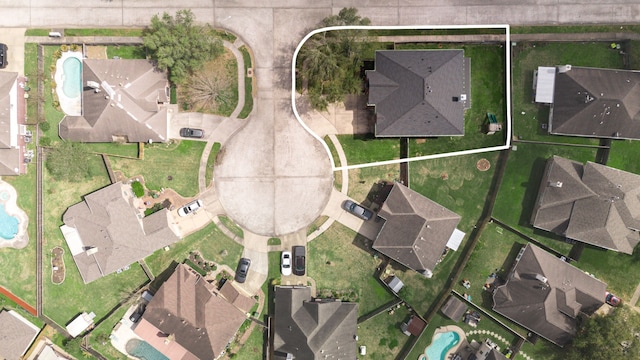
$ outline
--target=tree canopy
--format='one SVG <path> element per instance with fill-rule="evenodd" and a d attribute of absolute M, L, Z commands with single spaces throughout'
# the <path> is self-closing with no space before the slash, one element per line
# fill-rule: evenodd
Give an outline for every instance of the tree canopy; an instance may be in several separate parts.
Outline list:
<path fill-rule="evenodd" d="M 640 359 L 640 314 L 625 306 L 615 309 L 614 313 L 610 315 L 602 316 L 597 315 L 585 320 L 579 328 L 573 341 L 568 347 L 565 359 L 570 360 L 582 360 L 586 359 L 595 360 L 622 359 L 622 358 L 633 359 Z"/>
<path fill-rule="evenodd" d="M 84 144 L 80 143 L 67 141 L 58 143 L 47 153 L 45 166 L 54 179 L 62 181 L 75 182 L 79 182 L 92 177 L 100 172 L 96 165 L 98 162 L 91 160 L 93 155 L 89 152 Z"/>
<path fill-rule="evenodd" d="M 191 10 L 178 10 L 174 18 L 166 12 L 161 17 L 153 15 L 150 26 L 143 31 L 143 44 L 148 53 L 157 63 L 159 70 L 169 70 L 170 80 L 175 83 L 181 83 L 190 73 L 201 68 L 205 62 L 213 59 L 223 53 L 224 49 L 221 40 L 215 36 L 212 28 L 208 25 L 199 25 L 194 23 L 195 17 Z"/>
<path fill-rule="evenodd" d="M 305 84 L 312 106 L 319 110 L 325 110 L 329 103 L 341 101 L 345 95 L 357 93 L 362 90 L 362 82 L 360 78 L 360 69 L 363 45 L 362 37 L 366 36 L 366 30 L 345 30 L 328 31 L 316 34 L 309 39 L 300 50 L 296 66 L 298 71 L 298 84 Z M 355 25 L 369 25 L 371 20 L 358 16 L 356 8 L 343 8 L 338 14 L 325 18 L 321 23 L 321 27 Z"/>

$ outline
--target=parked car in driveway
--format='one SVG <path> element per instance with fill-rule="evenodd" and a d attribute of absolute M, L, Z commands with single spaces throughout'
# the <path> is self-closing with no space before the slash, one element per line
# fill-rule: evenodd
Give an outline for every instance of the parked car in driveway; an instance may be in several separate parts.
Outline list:
<path fill-rule="evenodd" d="M 299 276 L 305 275 L 306 267 L 306 251 L 304 246 L 294 246 L 293 249 L 294 263 L 293 274 Z"/>
<path fill-rule="evenodd" d="M 198 199 L 189 203 L 178 209 L 178 215 L 182 217 L 189 215 L 189 214 L 194 212 L 198 209 L 202 207 L 202 201 Z"/>
<path fill-rule="evenodd" d="M 8 63 L 7 60 L 7 52 L 8 48 L 6 44 L 4 44 L 0 43 L 0 69 L 2 69 L 6 67 Z"/>
<path fill-rule="evenodd" d="M 610 305 L 614 307 L 620 306 L 620 305 L 622 302 L 622 300 L 616 296 L 609 292 L 605 292 L 605 302 Z"/>
<path fill-rule="evenodd" d="M 180 135 L 181 137 L 194 138 L 202 138 L 204 135 L 204 130 L 200 129 L 192 128 L 181 128 L 180 131 Z"/>
<path fill-rule="evenodd" d="M 292 274 L 292 271 L 291 252 L 287 251 L 283 251 L 281 255 L 281 272 L 283 276 L 288 276 Z"/>
<path fill-rule="evenodd" d="M 251 263 L 251 260 L 247 258 L 241 258 L 236 271 L 235 280 L 239 283 L 244 283 L 246 279 Z"/>
<path fill-rule="evenodd" d="M 343 204 L 343 209 L 352 214 L 366 221 L 370 220 L 374 215 L 372 211 L 350 200 L 346 200 Z"/>

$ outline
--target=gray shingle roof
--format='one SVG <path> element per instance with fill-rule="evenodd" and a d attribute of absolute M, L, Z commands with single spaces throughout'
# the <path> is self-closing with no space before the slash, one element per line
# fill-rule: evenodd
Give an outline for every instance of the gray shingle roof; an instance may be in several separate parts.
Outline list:
<path fill-rule="evenodd" d="M 587 68 L 572 66 L 570 70 L 565 72 L 560 72 L 556 75 L 554 97 L 550 118 L 549 132 L 553 134 L 585 136 L 586 137 L 640 139 L 640 72 L 626 70 Z"/>
<path fill-rule="evenodd" d="M 146 321 L 140 329 L 136 328 L 135 332 L 157 349 L 167 355 L 179 353 L 181 359 L 214 359 L 218 357 L 246 319 L 245 313 L 232 305 L 219 294 L 212 285 L 203 279 L 186 265 L 180 263 L 171 276 L 160 288 L 146 308 L 141 321 Z M 182 355 L 167 341 L 168 335 L 172 335 L 177 347 L 182 350 Z"/>
<path fill-rule="evenodd" d="M 39 329 L 14 311 L 3 311 L 0 311 L 0 339 L 0 358 L 8 360 L 19 360 L 29 347 L 39 332 Z"/>
<path fill-rule="evenodd" d="M 87 142 L 112 142 L 114 136 L 126 136 L 129 142 L 145 142 L 149 140 L 160 142 L 168 141 L 168 117 L 167 108 L 157 104 L 167 102 L 166 90 L 168 86 L 166 73 L 158 71 L 151 61 L 145 60 L 110 60 L 84 59 L 83 64 L 83 77 L 82 106 L 83 116 L 66 116 L 59 125 L 60 136 L 64 139 Z M 89 80 L 101 85 L 98 92 L 86 84 Z"/>
<path fill-rule="evenodd" d="M 16 147 L 12 145 L 12 141 L 16 140 L 11 138 L 18 136 L 17 123 L 13 124 L 15 127 L 12 132 L 11 114 L 17 110 L 13 109 L 19 104 L 12 103 L 12 92 L 16 92 L 16 88 L 18 72 L 8 72 L 0 71 L 0 175 L 18 175 L 15 170 L 20 168 L 20 150 Z M 13 101 L 15 102 L 16 93 L 13 93 L 14 98 Z M 13 119 L 14 123 L 17 120 Z"/>
<path fill-rule="evenodd" d="M 73 245 L 69 245 L 84 282 L 88 283 L 146 257 L 155 251 L 180 240 L 171 226 L 170 215 L 166 209 L 140 219 L 140 212 L 132 205 L 133 193 L 130 186 L 120 182 L 108 186 L 85 196 L 84 201 L 69 207 L 62 217 L 65 225 L 76 230 L 81 240 L 82 250 L 74 254 Z M 98 250 L 93 254 L 88 254 L 87 250 L 93 248 Z"/>
<path fill-rule="evenodd" d="M 562 236 L 603 248 L 631 254 L 640 240 L 640 236 L 636 230 L 640 228 L 640 176 L 592 162 L 584 164 L 556 156 L 548 160 L 532 214 L 531 222 L 534 227 L 552 232 Z"/>
<path fill-rule="evenodd" d="M 445 303 L 441 308 L 442 313 L 449 318 L 454 321 L 459 322 L 462 318 L 467 309 L 467 305 L 464 302 L 453 295 L 450 295 L 448 299 Z"/>
<path fill-rule="evenodd" d="M 277 286 L 275 290 L 275 310 L 273 322 L 274 329 L 273 342 L 273 350 L 282 353 L 290 353 L 297 359 L 313 360 L 330 359 L 356 359 L 356 342 L 355 337 L 357 329 L 357 304 L 337 301 L 314 301 L 311 297 L 311 291 L 309 287 Z"/>
<path fill-rule="evenodd" d="M 374 249 L 402 264 L 410 268 L 420 272 L 425 270 L 432 271 L 441 257 L 452 234 L 461 219 L 459 215 L 399 183 L 395 183 L 378 214 L 385 222 L 373 244 Z"/>
<path fill-rule="evenodd" d="M 470 81 L 469 77 L 470 59 L 464 57 L 464 50 L 403 50 L 383 51 L 376 51 L 375 70 L 367 71 L 369 86 L 369 105 L 374 105 L 376 109 L 376 137 L 393 137 L 406 136 L 412 137 L 464 135 L 464 111 L 470 103 Z M 462 102 L 460 95 L 466 94 L 467 100 Z"/>
<path fill-rule="evenodd" d="M 524 246 L 520 260 L 516 262 L 512 271 L 509 275 L 506 284 L 498 287 L 493 296 L 494 304 L 493 309 L 504 316 L 560 346 L 567 344 L 574 337 L 576 330 L 576 316 L 580 312 L 590 315 L 604 303 L 606 284 L 539 248 L 531 244 Z M 548 279 L 546 287 L 535 275 L 540 275 Z"/>

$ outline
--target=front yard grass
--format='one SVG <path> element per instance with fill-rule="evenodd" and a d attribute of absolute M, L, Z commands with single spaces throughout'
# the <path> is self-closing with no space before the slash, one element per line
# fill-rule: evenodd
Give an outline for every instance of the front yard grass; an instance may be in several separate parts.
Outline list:
<path fill-rule="evenodd" d="M 171 188 L 184 197 L 194 197 L 198 192 L 198 165 L 205 146 L 205 142 L 181 140 L 183 141 L 172 141 L 162 144 L 144 144 L 144 160 L 136 160 L 112 157 L 110 159 L 113 170 L 122 172 L 128 177 L 140 175 L 144 177 L 147 189 L 159 191 L 163 188 Z"/>
<path fill-rule="evenodd" d="M 348 196 L 368 207 L 373 206 L 373 200 L 374 192 L 377 187 L 377 183 L 381 181 L 393 182 L 394 181 L 399 181 L 400 175 L 400 166 L 398 163 L 393 165 L 388 165 L 355 169 L 349 170 L 349 181 Z M 335 172 L 335 177 L 341 179 L 343 175 L 339 172 Z"/>
<path fill-rule="evenodd" d="M 216 158 L 219 151 L 220 151 L 221 145 L 220 143 L 214 143 L 212 147 L 211 151 L 207 160 L 206 170 L 205 175 L 205 185 L 208 187 L 211 183 L 212 185 L 213 177 L 213 172 Z"/>
<path fill-rule="evenodd" d="M 107 47 L 107 58 L 112 59 L 117 56 L 123 59 L 145 59 L 146 55 L 143 47 L 135 45 L 112 45 Z"/>
<path fill-rule="evenodd" d="M 338 223 L 334 223 L 328 230 L 308 244 L 308 253 L 312 255 L 307 257 L 307 270 L 309 277 L 315 279 L 317 290 L 326 289 L 334 291 L 354 292 L 357 297 L 359 317 L 394 299 L 387 289 L 375 279 L 374 274 L 380 263 L 369 250 L 364 250 L 363 239 L 353 231 Z"/>
<path fill-rule="evenodd" d="M 397 309 L 384 312 L 358 325 L 358 346 L 363 345 L 367 347 L 367 356 L 358 355 L 357 359 L 362 359 L 385 360 L 394 359 L 410 338 L 403 334 L 399 326 L 404 322 L 408 321 L 409 316 L 409 312 L 405 306 L 402 306 Z"/>
<path fill-rule="evenodd" d="M 241 46 L 239 50 L 242 54 L 243 58 L 245 74 L 244 80 L 245 86 L 244 105 L 242 111 L 238 114 L 238 118 L 243 119 L 247 118 L 251 112 L 253 108 L 253 77 L 248 77 L 248 71 L 252 66 L 251 56 L 248 50 L 245 46 Z"/>
<path fill-rule="evenodd" d="M 244 238 L 244 234 L 242 228 L 239 226 L 228 217 L 226 216 L 219 216 L 219 219 L 224 226 L 225 227 L 232 233 L 236 236 L 240 238 Z"/>
<path fill-rule="evenodd" d="M 184 259 L 188 258 L 190 251 L 196 250 L 200 252 L 204 259 L 227 265 L 234 270 L 242 252 L 242 246 L 225 236 L 212 222 L 204 228 L 190 235 L 170 246 L 170 250 L 160 249 L 145 259 L 145 261 L 155 276 L 157 276 L 168 268 L 173 261 L 177 263 L 182 263 Z"/>

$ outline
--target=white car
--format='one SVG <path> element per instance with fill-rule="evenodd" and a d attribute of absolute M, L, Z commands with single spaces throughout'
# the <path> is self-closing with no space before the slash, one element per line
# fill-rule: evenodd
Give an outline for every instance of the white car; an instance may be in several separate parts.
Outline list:
<path fill-rule="evenodd" d="M 202 207 L 202 201 L 198 199 L 189 203 L 178 209 L 178 215 L 182 217 L 186 216 L 194 212 L 198 209 Z"/>
<path fill-rule="evenodd" d="M 291 266 L 292 266 L 291 256 L 291 252 L 287 251 L 283 251 L 281 257 L 281 271 L 282 275 L 286 276 L 290 276 L 292 274 L 292 270 Z"/>

